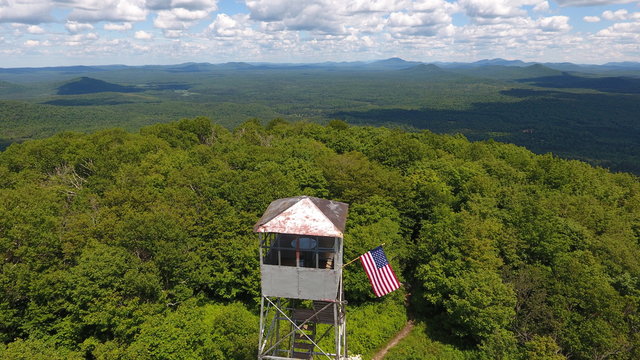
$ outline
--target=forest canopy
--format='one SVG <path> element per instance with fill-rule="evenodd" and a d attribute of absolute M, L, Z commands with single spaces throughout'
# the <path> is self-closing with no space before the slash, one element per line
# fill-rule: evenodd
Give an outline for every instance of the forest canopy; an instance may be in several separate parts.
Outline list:
<path fill-rule="evenodd" d="M 254 359 L 257 346 L 257 301 L 259 297 L 258 245 L 251 227 L 273 199 L 307 194 L 351 204 L 345 235 L 345 258 L 352 259 L 383 242 L 391 263 L 406 286 L 381 300 L 374 297 L 362 269 L 353 266 L 344 270 L 350 352 L 368 357 L 404 325 L 408 315 L 420 323 L 406 340 L 388 356 L 399 359 L 462 358 L 511 359 L 640 359 L 640 183 L 637 177 L 547 155 L 536 155 L 521 147 L 491 141 L 471 142 L 460 136 L 347 125 L 339 120 L 325 125 L 274 120 L 265 125 L 251 119 L 231 131 L 202 117 L 146 127 L 136 134 L 114 129 L 87 134 L 65 133 L 9 146 L 0 156 L 0 359 Z"/>

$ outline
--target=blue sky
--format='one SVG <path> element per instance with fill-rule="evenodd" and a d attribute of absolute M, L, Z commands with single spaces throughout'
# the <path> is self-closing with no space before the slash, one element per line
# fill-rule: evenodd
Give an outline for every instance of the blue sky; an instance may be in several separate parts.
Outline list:
<path fill-rule="evenodd" d="M 497 57 L 545 62 L 603 63 L 613 61 L 640 61 L 640 1 L 612 0 L 331 0 L 0 0 L 0 67 L 117 64 L 171 64 L 191 61 L 216 63 L 232 61 L 306 62 L 372 60 L 396 56 L 417 61 L 470 61 Z"/>

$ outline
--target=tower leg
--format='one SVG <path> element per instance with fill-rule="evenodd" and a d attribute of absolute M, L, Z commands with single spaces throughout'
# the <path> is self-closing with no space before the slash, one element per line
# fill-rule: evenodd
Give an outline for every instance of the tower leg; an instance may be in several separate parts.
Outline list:
<path fill-rule="evenodd" d="M 262 359 L 261 353 L 262 355 L 264 336 L 265 336 L 264 331 L 265 318 L 264 309 L 264 296 L 261 297 L 260 312 L 260 324 L 259 333 L 258 354 L 258 360 Z"/>

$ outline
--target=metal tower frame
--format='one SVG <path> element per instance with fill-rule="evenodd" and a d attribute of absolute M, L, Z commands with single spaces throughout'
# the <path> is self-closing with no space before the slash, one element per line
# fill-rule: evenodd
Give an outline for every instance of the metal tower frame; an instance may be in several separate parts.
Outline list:
<path fill-rule="evenodd" d="M 305 196 L 274 200 L 253 229 L 259 233 L 261 272 L 262 276 L 258 360 L 318 359 L 347 360 L 346 317 L 342 278 L 343 233 L 348 208 L 347 204 Z M 309 255 L 311 250 L 302 250 L 302 241 L 313 242 L 315 251 L 311 258 L 303 259 L 304 251 Z"/>

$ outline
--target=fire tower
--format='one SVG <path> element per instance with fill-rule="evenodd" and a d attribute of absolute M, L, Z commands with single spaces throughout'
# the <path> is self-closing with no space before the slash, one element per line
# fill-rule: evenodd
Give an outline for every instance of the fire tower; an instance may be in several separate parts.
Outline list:
<path fill-rule="evenodd" d="M 275 200 L 270 204 L 261 218 L 253 228 L 258 233 L 260 242 L 261 299 L 258 359 L 331 359 L 342 360 L 347 358 L 345 309 L 342 283 L 343 235 L 348 209 L 348 204 L 306 196 L 300 196 Z"/>

